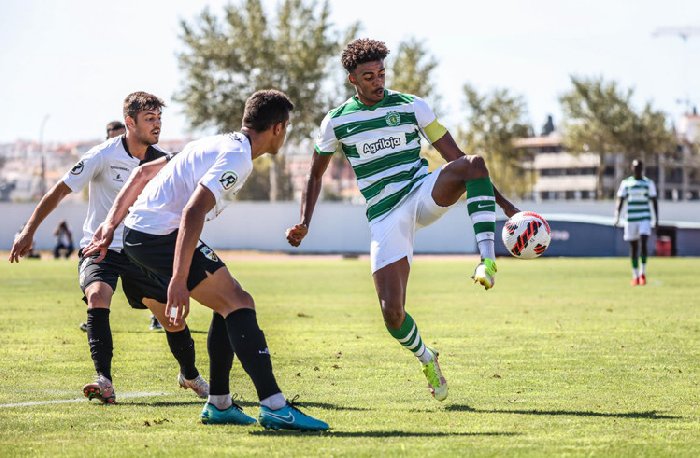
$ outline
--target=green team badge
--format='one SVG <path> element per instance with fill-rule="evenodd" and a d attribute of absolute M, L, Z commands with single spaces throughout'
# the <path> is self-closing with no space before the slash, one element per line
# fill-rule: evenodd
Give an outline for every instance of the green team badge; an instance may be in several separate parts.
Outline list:
<path fill-rule="evenodd" d="M 385 122 L 386 122 L 388 126 L 398 126 L 400 123 L 400 116 L 399 112 L 393 111 L 390 112 L 385 115 Z"/>

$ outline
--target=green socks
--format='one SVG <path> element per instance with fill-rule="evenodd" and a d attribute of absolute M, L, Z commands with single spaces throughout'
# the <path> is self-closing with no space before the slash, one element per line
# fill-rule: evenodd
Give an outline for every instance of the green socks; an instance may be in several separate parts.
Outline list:
<path fill-rule="evenodd" d="M 424 364 L 428 362 L 432 359 L 432 355 L 427 349 L 423 342 L 413 318 L 406 312 L 404 321 L 399 329 L 392 329 L 387 327 L 387 329 L 392 336 L 399 341 L 401 345 L 409 350 Z"/>
<path fill-rule="evenodd" d="M 494 241 L 495 235 L 495 209 L 496 205 L 493 186 L 489 177 L 486 177 L 477 179 L 466 181 L 467 201 L 467 209 L 472 222 L 476 240 L 482 259 L 495 259 Z"/>

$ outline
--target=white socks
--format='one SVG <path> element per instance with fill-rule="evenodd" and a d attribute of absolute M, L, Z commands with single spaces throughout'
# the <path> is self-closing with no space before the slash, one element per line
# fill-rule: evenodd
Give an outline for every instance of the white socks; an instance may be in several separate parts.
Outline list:
<path fill-rule="evenodd" d="M 277 410 L 283 408 L 286 404 L 286 398 L 282 393 L 278 393 L 260 401 L 260 404 L 272 410 Z M 225 410 L 232 406 L 232 400 L 230 394 L 226 394 L 224 395 L 209 395 L 207 402 L 213 405 L 220 410 Z"/>
<path fill-rule="evenodd" d="M 260 402 L 261 405 L 267 407 L 272 410 L 277 410 L 285 407 L 286 403 L 286 399 L 284 395 L 280 392 L 262 400 Z"/>
<path fill-rule="evenodd" d="M 490 259 L 495 260 L 496 256 L 495 255 L 495 245 L 493 239 L 485 239 L 478 242 L 478 246 L 481 258 L 484 259 Z"/>
<path fill-rule="evenodd" d="M 422 364 L 424 365 L 430 362 L 434 357 L 431 351 L 423 344 L 422 349 L 422 353 L 416 353 L 415 355 L 421 363 Z"/>
<path fill-rule="evenodd" d="M 229 408 L 232 404 L 232 400 L 230 394 L 223 395 L 209 395 L 207 402 L 210 404 L 214 405 L 217 409 L 221 410 L 225 410 Z"/>

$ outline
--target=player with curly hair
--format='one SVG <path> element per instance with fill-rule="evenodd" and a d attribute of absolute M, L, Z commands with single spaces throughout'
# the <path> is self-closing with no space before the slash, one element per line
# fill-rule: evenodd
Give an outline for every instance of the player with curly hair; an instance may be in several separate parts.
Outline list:
<path fill-rule="evenodd" d="M 467 192 L 467 210 L 471 218 L 481 259 L 471 278 L 488 290 L 494 286 L 496 269 L 494 242 L 496 202 L 509 217 L 519 211 L 492 186 L 483 157 L 475 155 L 465 155 L 425 101 L 419 97 L 385 89 L 385 61 L 389 51 L 383 42 L 370 39 L 357 39 L 348 44 L 342 53 L 342 65 L 348 73 L 348 80 L 356 88 L 356 95 L 328 113 L 322 121 L 319 135 L 316 139 L 311 168 L 301 204 L 301 221 L 287 230 L 287 240 L 293 246 L 298 246 L 307 234 L 322 182 L 322 178 L 335 151 L 340 148 L 355 171 L 359 188 L 367 203 L 366 213 L 371 233 L 371 266 L 376 290 L 387 330 L 400 344 L 410 350 L 421 363 L 432 394 L 439 401 L 446 399 L 448 392 L 447 383 L 438 364 L 438 352 L 425 345 L 414 320 L 405 310 L 405 300 L 413 250 L 415 231 L 436 221 Z M 427 139 L 448 163 L 438 170 L 429 174 L 427 160 L 420 157 L 420 137 Z"/>

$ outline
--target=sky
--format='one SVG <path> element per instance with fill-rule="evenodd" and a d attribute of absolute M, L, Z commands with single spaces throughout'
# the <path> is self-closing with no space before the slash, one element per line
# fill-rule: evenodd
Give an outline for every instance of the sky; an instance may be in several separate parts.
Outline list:
<path fill-rule="evenodd" d="M 700 35 L 691 36 L 686 42 L 676 35 L 652 36 L 659 27 L 700 27 L 700 1 L 691 0 L 496 0 L 426 1 L 329 0 L 334 24 L 339 30 L 358 20 L 362 25 L 360 36 L 383 40 L 395 51 L 401 41 L 413 37 L 422 41 L 439 62 L 435 77 L 445 126 L 456 130 L 464 116 L 466 107 L 462 87 L 467 82 L 482 92 L 504 87 L 526 100 L 529 120 L 538 132 L 550 113 L 558 123 L 561 119 L 558 97 L 570 87 L 570 75 L 606 78 L 635 90 L 635 103 L 640 107 L 647 101 L 675 119 L 684 111 L 679 99 L 689 98 L 695 103 L 700 102 Z M 180 20 L 192 21 L 206 5 L 214 12 L 221 12 L 226 3 L 242 4 L 242 0 L 122 0 L 115 2 L 88 0 L 3 0 L 0 15 L 0 102 L 1 106 L 0 143 L 23 139 L 42 139 L 47 142 L 93 139 L 103 136 L 106 122 L 121 119 L 122 100 L 130 92 L 141 90 L 157 94 L 168 104 L 163 116 L 162 139 L 175 139 L 202 133 L 190 130 L 181 106 L 171 100 L 183 83 L 176 55 L 183 50 L 179 36 Z M 273 13 L 281 0 L 263 0 L 267 10 Z"/>

